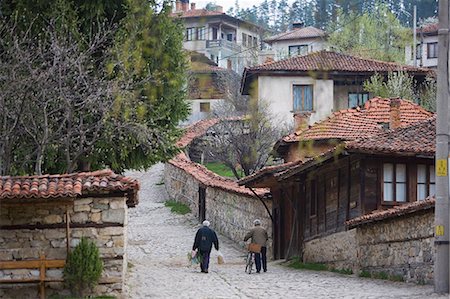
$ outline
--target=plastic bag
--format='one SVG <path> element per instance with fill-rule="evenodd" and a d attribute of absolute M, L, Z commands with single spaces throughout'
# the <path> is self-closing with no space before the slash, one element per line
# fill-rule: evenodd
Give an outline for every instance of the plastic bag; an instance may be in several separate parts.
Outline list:
<path fill-rule="evenodd" d="M 200 253 L 196 250 L 193 250 L 187 254 L 189 262 L 193 265 L 195 265 L 201 263 L 201 257 Z"/>
<path fill-rule="evenodd" d="M 217 256 L 218 260 L 218 264 L 223 264 L 225 263 L 223 255 L 219 250 L 218 254 L 218 258 Z"/>

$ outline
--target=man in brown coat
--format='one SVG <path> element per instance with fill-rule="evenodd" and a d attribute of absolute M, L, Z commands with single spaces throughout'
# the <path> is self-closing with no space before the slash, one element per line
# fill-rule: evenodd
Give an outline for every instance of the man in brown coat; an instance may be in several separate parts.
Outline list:
<path fill-rule="evenodd" d="M 257 244 L 261 246 L 261 253 L 255 253 L 255 261 L 257 273 L 260 273 L 261 267 L 261 258 L 262 260 L 262 265 L 264 272 L 267 272 L 267 256 L 266 258 L 268 236 L 267 232 L 261 225 L 261 220 L 257 219 L 253 221 L 255 227 L 250 230 L 246 235 L 244 239 L 244 242 L 251 238 L 251 242 Z"/>

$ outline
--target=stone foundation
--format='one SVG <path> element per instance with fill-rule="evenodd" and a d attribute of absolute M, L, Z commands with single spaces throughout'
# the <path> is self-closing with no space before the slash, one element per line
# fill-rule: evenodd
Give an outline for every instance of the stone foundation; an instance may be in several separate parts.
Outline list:
<path fill-rule="evenodd" d="M 70 225 L 70 247 L 74 248 L 84 236 L 94 241 L 99 250 L 104 266 L 100 283 L 95 289 L 95 293 L 99 295 L 112 295 L 119 296 L 122 292 L 126 267 L 126 235 L 127 213 L 126 198 L 118 197 L 114 198 L 95 198 L 75 199 L 73 205 L 69 205 Z M 65 206 L 52 204 L 31 204 L 16 206 L 0 206 L 0 261 L 35 260 L 39 259 L 40 254 L 44 254 L 46 259 L 66 259 L 67 251 L 66 245 L 65 212 Z M 37 286 L 23 284 L 19 285 L 0 285 L 0 298 L 38 298 Z M 39 277 L 39 269 L 20 269 L 16 270 L 0 270 L 0 280 Z M 68 294 L 61 283 L 47 283 L 46 294 L 50 295 L 54 293 L 63 294 Z M 50 278 L 63 279 L 63 269 L 47 269 L 46 276 Z"/>

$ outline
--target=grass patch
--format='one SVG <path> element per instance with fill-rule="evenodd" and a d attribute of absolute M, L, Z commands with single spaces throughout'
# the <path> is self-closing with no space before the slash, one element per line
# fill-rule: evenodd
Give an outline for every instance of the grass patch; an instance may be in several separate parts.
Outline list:
<path fill-rule="evenodd" d="M 359 277 L 367 278 L 371 278 L 371 273 L 365 270 L 363 270 L 359 273 Z"/>
<path fill-rule="evenodd" d="M 229 168 L 223 164 L 218 162 L 213 162 L 209 163 L 205 163 L 204 166 L 209 170 L 219 175 L 224 177 L 228 177 L 235 178 L 234 174 L 233 173 L 230 168 Z M 238 171 L 238 172 L 241 176 L 243 173 L 242 171 Z"/>
<path fill-rule="evenodd" d="M 330 269 L 331 272 L 347 275 L 352 275 L 353 273 L 352 269 L 339 269 L 334 268 Z"/>
<path fill-rule="evenodd" d="M 317 263 L 302 263 L 298 257 L 296 257 L 292 259 L 292 261 L 287 266 L 296 269 L 303 269 L 319 271 L 324 271 L 328 270 L 327 266 L 325 264 Z"/>
<path fill-rule="evenodd" d="M 127 264 L 127 268 L 130 269 L 134 268 L 135 266 L 133 263 L 129 262 Z"/>
<path fill-rule="evenodd" d="M 186 205 L 182 203 L 171 200 L 169 200 L 165 202 L 165 206 L 168 207 L 170 207 L 171 211 L 172 212 L 178 214 L 183 215 L 187 214 L 191 212 L 190 208 Z"/>
<path fill-rule="evenodd" d="M 403 282 L 404 280 L 403 276 L 401 275 L 389 275 L 388 273 L 381 271 L 383 272 L 375 272 L 371 273 L 368 271 L 364 270 L 359 273 L 359 277 L 370 278 L 377 279 L 394 281 L 399 282 Z"/>

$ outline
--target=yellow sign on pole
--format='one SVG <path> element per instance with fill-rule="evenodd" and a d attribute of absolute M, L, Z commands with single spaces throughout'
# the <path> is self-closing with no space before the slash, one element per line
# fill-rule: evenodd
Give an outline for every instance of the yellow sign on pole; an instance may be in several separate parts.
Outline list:
<path fill-rule="evenodd" d="M 445 231 L 444 230 L 444 226 L 440 225 L 437 225 L 435 229 L 436 230 L 435 235 L 438 236 L 444 236 Z"/>
<path fill-rule="evenodd" d="M 447 159 L 440 159 L 436 160 L 436 175 L 439 176 L 447 176 Z"/>

